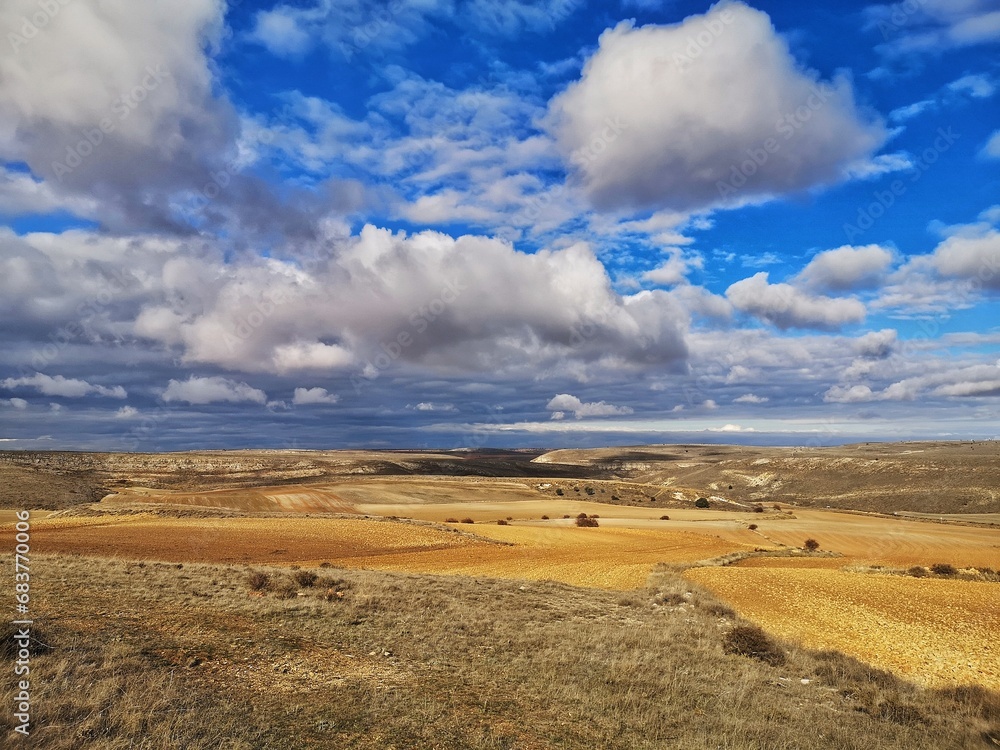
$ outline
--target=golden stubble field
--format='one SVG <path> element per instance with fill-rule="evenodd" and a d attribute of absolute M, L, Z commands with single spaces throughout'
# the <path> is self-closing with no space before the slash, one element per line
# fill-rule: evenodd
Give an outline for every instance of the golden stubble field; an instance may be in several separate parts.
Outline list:
<path fill-rule="evenodd" d="M 798 507 L 760 513 L 618 505 L 541 494 L 533 480 L 468 478 L 382 477 L 317 484 L 180 492 L 133 487 L 102 502 L 110 509 L 150 509 L 150 513 L 95 516 L 32 517 L 32 548 L 36 551 L 148 560 L 316 566 L 324 562 L 347 568 L 553 581 L 588 587 L 625 590 L 643 587 L 657 562 L 688 566 L 723 555 L 760 548 L 785 551 L 813 538 L 838 557 L 756 557 L 730 567 L 693 567 L 685 574 L 732 604 L 741 614 L 780 635 L 815 648 L 834 648 L 926 684 L 976 683 L 999 689 L 997 584 L 957 580 L 921 579 L 844 571 L 851 566 L 878 565 L 898 568 L 942 562 L 961 567 L 1000 567 L 1000 528 Z M 169 517 L 153 512 L 160 503 L 206 509 L 233 509 L 258 517 Z M 576 528 L 572 519 L 580 512 L 600 516 L 600 528 Z M 0 525 L 0 545 L 12 542 L 12 524 Z M 305 517 L 317 513 L 355 514 L 351 518 Z M 445 523 L 448 518 L 471 518 L 475 524 Z"/>
<path fill-rule="evenodd" d="M 562 525 L 538 526 L 454 525 L 452 529 L 391 520 L 311 518 L 166 518 L 150 515 L 85 518 L 53 518 L 32 523 L 32 548 L 40 552 L 185 562 L 263 563 L 314 566 L 325 562 L 349 568 L 539 580 L 553 580 L 582 586 L 623 590 L 643 587 L 653 566 L 661 562 L 688 563 L 750 548 L 709 535 L 666 529 L 607 528 L 585 529 Z M 8 525 L 0 537 L 12 536 Z"/>
<path fill-rule="evenodd" d="M 691 580 L 706 586 L 749 618 L 772 632 L 812 648 L 839 650 L 930 687 L 972 682 L 1000 691 L 1000 649 L 996 640 L 1000 629 L 999 584 L 974 581 L 927 579 L 857 573 L 825 569 L 783 568 L 736 568 L 706 567 L 688 570 L 685 575 Z"/>

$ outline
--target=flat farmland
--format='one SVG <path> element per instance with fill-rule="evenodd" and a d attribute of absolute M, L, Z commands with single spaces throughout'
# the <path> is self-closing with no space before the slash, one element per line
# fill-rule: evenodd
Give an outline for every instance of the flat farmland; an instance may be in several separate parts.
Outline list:
<path fill-rule="evenodd" d="M 775 519 L 763 518 L 757 522 L 762 539 L 775 544 L 800 547 L 806 538 L 815 538 L 823 549 L 838 552 L 854 563 L 905 567 L 945 562 L 961 567 L 1000 567 L 1000 529 L 852 513 L 795 508 L 791 517 Z"/>
<path fill-rule="evenodd" d="M 816 649 L 836 649 L 927 686 L 974 683 L 1000 690 L 1000 651 L 995 640 L 1000 629 L 999 585 L 973 581 L 909 578 L 818 569 L 704 567 L 686 571 L 686 578 L 706 586 L 744 615 L 774 633 Z"/>
<path fill-rule="evenodd" d="M 760 549 L 786 555 L 748 558 L 728 567 L 693 567 L 684 575 L 707 587 L 741 613 L 776 634 L 812 648 L 836 649 L 929 686 L 972 682 L 1000 688 L 995 637 L 997 630 L 996 584 L 960 580 L 926 579 L 848 572 L 852 566 L 878 565 L 897 568 L 946 562 L 957 567 L 1000 568 L 1000 528 L 984 524 L 991 516 L 911 517 L 767 504 L 763 513 L 720 500 L 707 510 L 693 507 L 696 490 L 629 483 L 500 477 L 363 476 L 258 487 L 156 489 L 141 485 L 122 487 L 91 507 L 102 515 L 32 515 L 33 551 L 163 561 L 316 567 L 325 562 L 344 568 L 410 573 L 558 582 L 610 591 L 644 588 L 658 562 L 685 567 L 725 555 Z M 834 558 L 794 554 L 811 537 Z M 599 528 L 576 528 L 578 513 L 599 516 Z M 0 545 L 13 542 L 12 515 L 0 529 Z M 630 502 L 600 502 L 616 493 Z M 343 514 L 335 518 L 306 514 Z"/>
<path fill-rule="evenodd" d="M 370 519 L 286 518 L 165 518 L 142 515 L 44 519 L 32 525 L 32 549 L 45 553 L 80 553 L 94 556 L 179 562 L 210 562 L 315 566 L 325 562 L 345 567 L 424 573 L 442 573 L 537 580 L 548 580 L 607 589 L 634 589 L 644 585 L 653 566 L 660 562 L 691 563 L 749 547 L 710 536 L 683 531 L 644 529 L 463 525 L 458 532 L 427 525 Z M 4 543 L 12 542 L 13 526 L 7 524 L 0 533 Z"/>

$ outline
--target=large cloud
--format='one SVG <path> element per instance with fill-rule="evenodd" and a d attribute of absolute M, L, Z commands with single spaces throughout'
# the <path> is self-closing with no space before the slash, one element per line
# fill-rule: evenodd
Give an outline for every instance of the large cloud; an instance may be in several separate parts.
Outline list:
<path fill-rule="evenodd" d="M 0 51 L 0 119 L 7 127 L 0 135 L 0 156 L 10 161 L 23 161 L 60 191 L 99 199 L 102 219 L 112 224 L 145 223 L 163 227 L 173 224 L 166 191 L 201 188 L 234 136 L 236 122 L 227 104 L 214 96 L 206 47 L 220 38 L 224 5 L 218 0 L 189 0 L 179 3 L 133 3 L 124 1 L 76 0 L 71 4 L 51 3 L 55 11 L 40 11 L 42 6 L 32 0 L 9 0 L 0 9 L 0 28 L 17 30 Z M 44 26 L 32 20 L 49 17 Z"/>
<path fill-rule="evenodd" d="M 614 366 L 678 365 L 686 355 L 683 334 L 687 315 L 664 292 L 644 292 L 624 298 L 614 293 L 604 267 L 584 245 L 526 255 L 498 240 L 469 236 L 454 238 L 430 231 L 409 236 L 367 226 L 359 236 L 338 244 L 336 255 L 317 260 L 304 270 L 298 263 L 272 261 L 236 266 L 206 266 L 191 262 L 184 271 L 171 274 L 177 286 L 169 298 L 147 305 L 135 322 L 138 335 L 180 348 L 185 362 L 219 365 L 233 370 L 280 372 L 342 369 L 353 365 L 373 376 L 398 361 L 469 372 L 547 367 L 571 367 L 573 363 L 604 362 Z M 203 287 L 181 293 L 184 279 L 204 278 Z"/>
<path fill-rule="evenodd" d="M 845 246 L 817 254 L 798 275 L 797 281 L 808 287 L 832 291 L 849 291 L 877 286 L 882 279 L 884 274 L 893 261 L 893 252 L 876 244 L 860 247 Z"/>
<path fill-rule="evenodd" d="M 552 101 L 548 121 L 562 151 L 591 200 L 600 207 L 666 207 L 683 210 L 744 203 L 838 181 L 886 140 L 883 126 L 857 111 L 850 83 L 844 76 L 825 83 L 797 63 L 765 14 L 738 2 L 721 2 L 708 12 L 675 25 L 635 27 L 626 21 L 602 34 L 598 51 L 586 62 L 581 79 Z"/>
<path fill-rule="evenodd" d="M 865 306 L 861 301 L 851 298 L 835 298 L 811 295 L 789 284 L 769 284 L 767 272 L 760 272 L 751 277 L 735 283 L 727 289 L 726 295 L 735 308 L 783 329 L 794 328 L 814 328 L 822 330 L 834 330 L 851 323 L 860 323 L 865 319 L 866 311 Z"/>

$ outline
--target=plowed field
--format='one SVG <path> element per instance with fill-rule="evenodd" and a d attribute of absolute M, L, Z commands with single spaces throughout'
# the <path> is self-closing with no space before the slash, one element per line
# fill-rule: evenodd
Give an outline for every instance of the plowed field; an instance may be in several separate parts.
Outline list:
<path fill-rule="evenodd" d="M 685 576 L 708 587 L 747 617 L 772 632 L 816 649 L 839 649 L 876 666 L 898 673 L 923 684 L 935 686 L 960 683 L 975 683 L 1000 690 L 1000 650 L 996 638 L 1000 628 L 999 585 L 990 583 L 863 574 L 818 569 L 706 568 L 687 570 Z"/>
<path fill-rule="evenodd" d="M 96 518 L 58 518 L 32 523 L 32 547 L 35 551 L 185 562 L 275 563 L 314 565 L 327 561 L 341 566 L 414 572 L 447 573 L 541 580 L 548 579 L 579 585 L 613 589 L 629 589 L 644 586 L 653 565 L 659 562 L 692 562 L 747 548 L 716 537 L 671 530 L 563 527 L 460 525 L 461 533 L 410 523 L 356 519 L 298 518 L 175 519 L 146 516 L 115 516 Z M 0 533 L 0 539 L 13 537 L 9 524 Z"/>

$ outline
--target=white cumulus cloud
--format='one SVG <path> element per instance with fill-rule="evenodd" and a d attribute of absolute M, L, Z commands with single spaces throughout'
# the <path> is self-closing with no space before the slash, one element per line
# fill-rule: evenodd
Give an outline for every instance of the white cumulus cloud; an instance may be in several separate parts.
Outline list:
<path fill-rule="evenodd" d="M 688 210 L 720 205 L 737 205 L 840 181 L 869 158 L 887 137 L 882 123 L 862 113 L 855 104 L 850 80 L 839 76 L 829 83 L 798 64 L 766 14 L 739 2 L 720 2 L 707 12 L 670 26 L 648 25 L 637 29 L 629 20 L 601 34 L 599 48 L 584 66 L 581 79 L 551 101 L 547 123 L 561 151 L 593 203 L 601 208 L 642 207 Z"/>
<path fill-rule="evenodd" d="M 633 409 L 626 406 L 617 406 L 603 401 L 586 403 L 577 397 L 570 394 L 558 394 L 550 400 L 546 406 L 548 410 L 554 412 L 553 419 L 560 419 L 567 412 L 572 413 L 578 420 L 587 417 L 622 415 L 633 414 Z"/>
<path fill-rule="evenodd" d="M 327 404 L 333 404 L 339 402 L 339 396 L 335 394 L 329 394 L 327 390 L 321 387 L 307 388 L 300 387 L 295 389 L 292 403 L 296 405 Z"/>
<path fill-rule="evenodd" d="M 170 380 L 166 389 L 162 395 L 163 400 L 167 402 L 179 401 L 199 405 L 217 402 L 251 402 L 263 405 L 267 400 L 266 394 L 261 390 L 252 387 L 245 383 L 217 376 L 211 377 L 190 376 L 187 381 Z"/>
<path fill-rule="evenodd" d="M 781 329 L 798 328 L 813 328 L 823 330 L 835 330 L 847 324 L 863 322 L 866 314 L 865 306 L 861 301 L 851 298 L 835 298 L 809 294 L 789 284 L 769 284 L 767 272 L 760 272 L 751 277 L 735 283 L 727 289 L 726 295 L 735 308 L 772 324 Z"/>
<path fill-rule="evenodd" d="M 7 389 L 12 389 L 20 387 L 30 387 L 45 395 L 78 398 L 93 394 L 114 398 L 127 398 L 127 391 L 121 386 L 107 387 L 99 385 L 94 385 L 82 379 L 68 378 L 60 375 L 52 376 L 41 373 L 35 373 L 34 375 L 16 378 L 8 378 L 0 382 L 0 387 Z"/>

